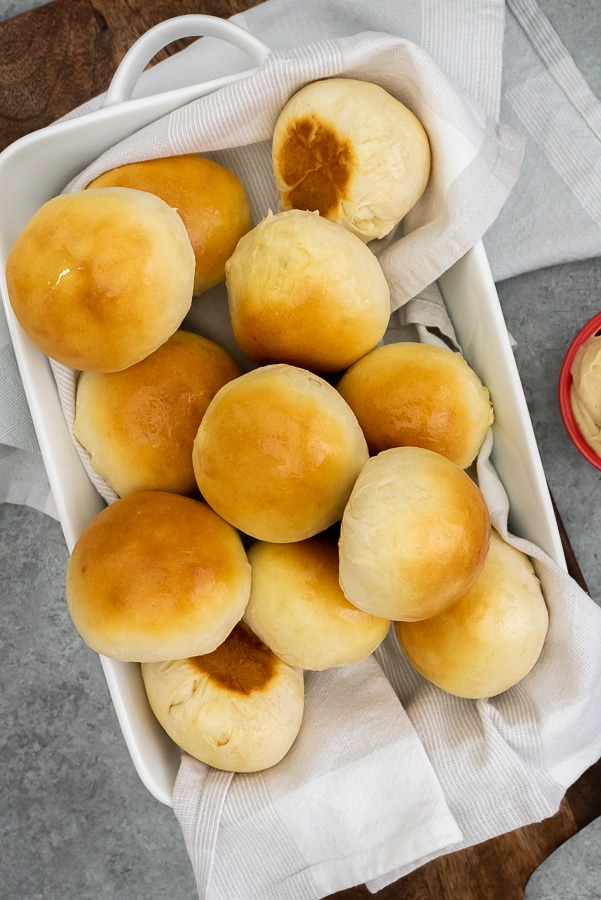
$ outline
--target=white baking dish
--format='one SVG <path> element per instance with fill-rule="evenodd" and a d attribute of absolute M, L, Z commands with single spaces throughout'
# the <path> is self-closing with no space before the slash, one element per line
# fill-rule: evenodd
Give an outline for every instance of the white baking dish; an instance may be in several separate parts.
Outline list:
<path fill-rule="evenodd" d="M 157 50 L 174 39 L 189 35 L 209 34 L 229 40 L 260 63 L 269 49 L 230 22 L 205 16 L 187 16 L 171 20 L 151 30 L 130 51 L 114 79 L 103 108 L 38 131 L 14 143 L 0 155 L 0 288 L 20 372 L 68 547 L 72 548 L 79 534 L 104 503 L 89 480 L 72 441 L 62 413 L 55 381 L 48 360 L 28 339 L 14 317 L 8 299 L 4 274 L 7 256 L 14 241 L 34 212 L 107 148 L 167 112 L 247 73 L 138 100 L 127 100 L 140 71 Z M 480 242 L 439 279 L 439 285 L 466 358 L 490 390 L 495 408 L 493 463 L 509 495 L 511 531 L 534 542 L 565 568 L 561 541 L 521 384 L 485 251 Z M 181 754 L 156 722 L 147 702 L 138 665 L 102 658 L 102 665 L 123 733 L 135 766 L 144 784 L 157 799 L 169 806 Z"/>

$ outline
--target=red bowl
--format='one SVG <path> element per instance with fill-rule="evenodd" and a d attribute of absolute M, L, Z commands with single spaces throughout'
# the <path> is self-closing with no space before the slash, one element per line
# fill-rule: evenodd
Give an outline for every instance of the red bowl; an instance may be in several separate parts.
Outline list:
<path fill-rule="evenodd" d="M 559 384 L 559 405 L 564 424 L 569 435 L 579 452 L 597 469 L 601 471 L 601 459 L 586 442 L 579 430 L 574 417 L 570 400 L 570 393 L 572 382 L 571 367 L 576 353 L 580 346 L 593 336 L 601 333 L 601 311 L 587 322 L 577 334 L 570 345 L 565 357 L 560 371 Z"/>

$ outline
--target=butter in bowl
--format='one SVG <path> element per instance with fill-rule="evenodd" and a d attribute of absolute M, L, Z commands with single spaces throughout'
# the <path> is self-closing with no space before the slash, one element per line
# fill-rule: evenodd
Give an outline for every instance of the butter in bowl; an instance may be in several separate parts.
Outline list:
<path fill-rule="evenodd" d="M 571 343 L 565 356 L 560 373 L 559 386 L 559 401 L 561 414 L 567 431 L 575 446 L 588 462 L 601 471 L 601 312 L 590 319 L 579 331 Z"/>

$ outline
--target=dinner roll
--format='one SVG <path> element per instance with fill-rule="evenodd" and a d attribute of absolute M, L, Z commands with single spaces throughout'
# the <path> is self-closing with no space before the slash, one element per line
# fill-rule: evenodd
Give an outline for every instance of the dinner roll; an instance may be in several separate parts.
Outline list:
<path fill-rule="evenodd" d="M 388 633 L 390 622 L 364 612 L 351 605 L 341 591 L 338 574 L 338 550 L 335 542 L 315 537 L 300 542 L 288 544 L 254 543 L 248 551 L 252 574 L 250 599 L 244 614 L 244 621 L 277 656 L 291 665 L 312 670 L 319 670 L 353 664 L 367 658 L 379 645 Z"/>
<path fill-rule="evenodd" d="M 283 209 L 297 208 L 320 211 L 321 215 L 340 223 L 365 241 L 386 236 L 423 195 L 430 175 L 430 150 L 428 138 L 422 124 L 406 106 L 377 84 L 347 78 L 332 78 L 308 84 L 291 97 L 279 115 L 273 135 L 272 156 L 275 181 Z"/>
<path fill-rule="evenodd" d="M 127 661 L 161 661 L 211 652 L 222 642 L 242 616 L 250 594 L 250 567 L 239 534 L 204 503 L 176 494 L 149 491 L 137 493 L 114 502 L 94 517 L 76 542 L 67 567 L 66 592 L 69 611 L 79 633 L 91 648 L 106 656 Z"/>
<path fill-rule="evenodd" d="M 493 531 L 487 560 L 476 582 L 452 607 L 425 621 L 397 623 L 395 627 L 399 642 L 408 659 L 420 674 L 447 692 L 462 697 L 474 699 L 495 696 L 516 684 L 530 672 L 541 654 L 548 628 L 549 617 L 539 581 L 527 556 L 504 541 L 497 532 Z"/>
<path fill-rule="evenodd" d="M 194 294 L 198 294 L 224 281 L 224 264 L 233 251 L 239 238 L 251 228 L 252 224 L 250 209 L 245 191 L 238 177 L 225 167 L 198 154 L 185 154 L 126 164 L 105 172 L 90 183 L 87 188 L 114 186 L 134 188 L 156 194 L 179 213 L 187 230 L 195 255 Z"/>
<path fill-rule="evenodd" d="M 193 464 L 198 486 L 205 500 L 227 521 L 252 537 L 278 543 L 302 540 L 321 532 L 340 519 L 356 478 L 369 455 L 365 439 L 354 415 L 335 388 L 319 376 L 300 368 L 280 364 L 252 370 L 222 387 L 211 401 L 200 425 L 193 449 Z"/>
<path fill-rule="evenodd" d="M 191 305 L 194 274 L 194 254 L 182 219 L 163 200 L 146 192 L 123 188 L 107 188 L 61 195 L 46 202 L 32 217 L 10 251 L 6 272 L 9 298 L 18 321 L 34 343 L 50 357 L 73 368 L 87 371 L 114 372 L 135 364 L 158 348 L 179 326 Z"/>
<path fill-rule="evenodd" d="M 241 374 L 239 368 L 224 349 L 204 337 L 179 329 L 156 351 L 135 365 L 116 373 L 81 373 L 77 386 L 74 436 L 90 454 L 93 467 L 111 485 L 118 495 L 125 496 L 136 491 L 155 490 L 193 495 L 197 489 L 192 463 L 192 447 L 202 417 L 211 399 L 222 385 Z"/>
<path fill-rule="evenodd" d="M 403 447 L 383 451 L 368 461 L 357 480 L 342 519 L 340 541 L 340 581 L 343 592 L 351 603 L 367 612 L 393 620 L 420 620 L 439 613 L 453 603 L 470 588 L 484 565 L 490 539 L 490 518 L 484 498 L 478 487 L 459 466 L 437 453 L 423 448 Z"/>
<path fill-rule="evenodd" d="M 383 450 L 406 445 L 426 448 L 441 454 L 466 469 L 475 458 L 494 417 L 488 390 L 460 354 L 443 347 L 422 343 L 400 342 L 377 347 L 357 362 L 342 376 L 337 388 L 355 413 L 364 432 L 370 451 L 374 455 Z"/>
<path fill-rule="evenodd" d="M 374 347 L 381 339 L 387 327 L 390 315 L 390 294 L 388 284 L 376 256 L 358 238 L 316 213 L 293 210 L 288 212 L 268 215 L 241 240 L 226 266 L 226 282 L 232 327 L 237 343 L 250 358 L 261 364 L 282 362 L 325 373 L 344 369 Z"/>
<path fill-rule="evenodd" d="M 284 663 L 253 635 L 241 626 L 237 626 L 219 647 L 210 653 L 181 660 L 142 664 L 141 670 L 150 706 L 160 724 L 179 747 L 201 761 L 218 769 L 237 772 L 252 772 L 269 768 L 282 760 L 296 739 L 302 723 L 304 704 L 303 672 Z"/>

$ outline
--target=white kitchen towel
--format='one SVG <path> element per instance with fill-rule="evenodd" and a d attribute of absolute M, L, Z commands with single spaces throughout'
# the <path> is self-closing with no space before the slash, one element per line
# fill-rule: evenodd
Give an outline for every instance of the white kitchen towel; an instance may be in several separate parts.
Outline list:
<path fill-rule="evenodd" d="M 177 777 L 173 800 L 203 900 L 287 900 L 293 898 L 316 900 L 352 885 L 384 876 L 396 867 L 435 852 L 450 851 L 462 838 L 420 740 L 374 658 L 358 665 L 305 674 L 305 711 L 301 733 L 286 758 L 276 766 L 263 772 L 240 775 L 216 771 L 185 755 Z"/>
<path fill-rule="evenodd" d="M 517 128 L 527 141 L 525 159 L 518 185 L 484 240 L 495 279 L 500 280 L 550 265 L 597 256 L 601 253 L 601 105 L 534 0 L 508 0 L 507 9 L 500 116 L 501 120 Z"/>
<path fill-rule="evenodd" d="M 601 754 L 601 610 L 568 574 L 535 545 L 508 532 L 509 501 L 490 460 L 494 434 L 490 431 L 477 458 L 477 481 L 487 501 L 493 525 L 506 541 L 531 557 L 543 589 L 550 617 L 549 630 L 541 657 L 530 674 L 516 686 L 494 698 L 472 701 L 449 696 L 417 674 L 403 655 L 393 631 L 375 654 L 423 743 L 445 793 L 449 807 L 463 833 L 463 842 L 454 849 L 472 846 L 497 835 L 555 814 L 566 790 Z M 425 857 L 416 863 L 404 866 L 368 884 L 375 892 L 433 857 Z"/>

